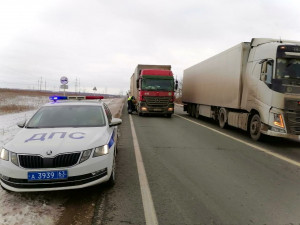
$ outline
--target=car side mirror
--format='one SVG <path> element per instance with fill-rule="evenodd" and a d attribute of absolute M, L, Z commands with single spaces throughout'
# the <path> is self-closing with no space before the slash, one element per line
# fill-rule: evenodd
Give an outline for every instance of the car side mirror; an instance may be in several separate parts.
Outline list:
<path fill-rule="evenodd" d="M 139 88 L 139 78 L 138 80 L 137 78 L 136 83 L 137 88 Z"/>
<path fill-rule="evenodd" d="M 25 126 L 26 122 L 26 120 L 23 120 L 17 123 L 17 125 L 18 127 L 23 128 Z"/>
<path fill-rule="evenodd" d="M 112 118 L 111 123 L 109 125 L 110 127 L 115 126 L 117 126 L 121 124 L 122 122 L 122 120 L 118 118 Z"/>

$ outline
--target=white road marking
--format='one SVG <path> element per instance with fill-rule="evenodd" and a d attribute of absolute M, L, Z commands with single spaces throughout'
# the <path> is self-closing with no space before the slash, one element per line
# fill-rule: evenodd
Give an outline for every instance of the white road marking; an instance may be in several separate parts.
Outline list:
<path fill-rule="evenodd" d="M 138 174 L 139 178 L 141 192 L 142 196 L 142 200 L 144 209 L 144 213 L 147 225 L 158 225 L 158 222 L 153 202 L 148 182 L 144 166 L 140 149 L 133 122 L 132 117 L 133 116 L 129 115 L 133 139 L 134 148 L 137 165 Z"/>
<path fill-rule="evenodd" d="M 242 140 L 234 137 L 230 135 L 226 134 L 208 126 L 202 124 L 186 118 L 182 116 L 175 114 L 174 115 L 176 116 L 198 125 L 204 127 L 220 134 L 227 137 L 251 147 L 256 149 L 267 154 L 289 163 L 298 167 L 300 167 L 300 163 L 296 161 L 281 155 L 265 148 L 259 146 Z"/>

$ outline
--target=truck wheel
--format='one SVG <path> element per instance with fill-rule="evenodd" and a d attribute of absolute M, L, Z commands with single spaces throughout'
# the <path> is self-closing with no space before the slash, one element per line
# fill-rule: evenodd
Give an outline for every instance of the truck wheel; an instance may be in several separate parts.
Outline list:
<path fill-rule="evenodd" d="M 193 109 L 192 107 L 193 113 L 193 117 L 196 118 L 197 118 L 197 105 L 193 105 Z"/>
<path fill-rule="evenodd" d="M 250 126 L 249 129 L 250 135 L 253 140 L 258 141 L 261 137 L 261 130 L 260 132 L 261 126 L 261 120 L 259 115 L 258 114 L 254 114 L 256 115 L 253 115 L 250 122 Z"/>
<path fill-rule="evenodd" d="M 220 128 L 222 128 L 222 129 L 226 127 L 227 121 L 227 112 L 225 108 L 221 108 L 219 111 L 218 119 Z"/>
<path fill-rule="evenodd" d="M 192 105 L 190 104 L 188 104 L 187 109 L 188 114 L 191 116 L 192 116 Z"/>
<path fill-rule="evenodd" d="M 190 107 L 191 111 L 191 117 L 195 117 L 195 109 L 194 105 L 191 105 L 191 109 Z"/>

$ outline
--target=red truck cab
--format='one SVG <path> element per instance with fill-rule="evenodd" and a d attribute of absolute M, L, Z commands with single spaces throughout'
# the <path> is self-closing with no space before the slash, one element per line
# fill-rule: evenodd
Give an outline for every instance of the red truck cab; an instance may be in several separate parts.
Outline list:
<path fill-rule="evenodd" d="M 171 70 L 153 69 L 142 69 L 139 76 L 136 81 L 137 83 L 138 92 L 137 107 L 137 111 L 139 115 L 150 114 L 160 114 L 165 115 L 169 117 L 174 113 L 174 90 L 177 89 L 177 82 L 174 82 L 174 78 L 173 74 Z"/>

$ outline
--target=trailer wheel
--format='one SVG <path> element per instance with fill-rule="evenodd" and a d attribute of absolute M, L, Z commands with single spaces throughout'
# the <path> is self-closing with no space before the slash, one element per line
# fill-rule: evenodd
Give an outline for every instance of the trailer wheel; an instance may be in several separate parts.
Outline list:
<path fill-rule="evenodd" d="M 192 105 L 190 104 L 188 104 L 187 109 L 188 114 L 191 116 L 192 116 Z"/>
<path fill-rule="evenodd" d="M 261 133 L 261 120 L 259 115 L 258 114 L 254 114 L 251 119 L 250 124 L 249 130 L 251 138 L 256 141 L 258 141 L 261 137 L 262 136 Z"/>
<path fill-rule="evenodd" d="M 198 108 L 197 105 L 193 105 L 192 108 L 193 117 L 196 118 L 200 117 L 199 116 L 199 114 L 197 108 Z"/>
<path fill-rule="evenodd" d="M 226 127 L 227 121 L 227 110 L 225 108 L 221 108 L 219 111 L 218 118 L 220 128 L 222 128 L 222 129 Z"/>
<path fill-rule="evenodd" d="M 195 117 L 195 113 L 196 109 L 195 111 L 195 105 L 191 105 L 191 116 L 194 117 Z"/>

